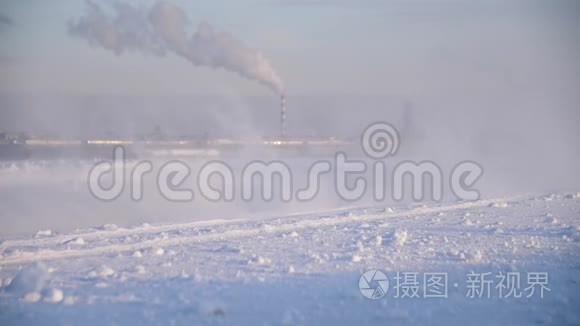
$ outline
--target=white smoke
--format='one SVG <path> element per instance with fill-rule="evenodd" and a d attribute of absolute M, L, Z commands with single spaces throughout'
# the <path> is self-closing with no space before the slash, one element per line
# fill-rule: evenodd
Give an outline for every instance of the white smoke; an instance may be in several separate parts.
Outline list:
<path fill-rule="evenodd" d="M 250 48 L 230 34 L 225 32 L 215 30 L 210 24 L 203 22 L 199 24 L 196 31 L 191 36 L 187 35 L 186 26 L 188 22 L 187 16 L 183 10 L 175 5 L 164 1 L 158 2 L 150 9 L 118 3 L 112 4 L 114 15 L 108 15 L 99 5 L 87 0 L 88 10 L 86 15 L 69 24 L 69 32 L 73 35 L 86 39 L 89 43 L 112 51 L 119 55 L 125 52 L 137 51 L 158 56 L 163 56 L 169 52 L 175 53 L 196 65 L 225 69 L 237 73 L 242 76 L 256 81 L 270 88 L 279 94 L 283 94 L 283 84 L 281 79 L 268 61 L 260 51 Z"/>

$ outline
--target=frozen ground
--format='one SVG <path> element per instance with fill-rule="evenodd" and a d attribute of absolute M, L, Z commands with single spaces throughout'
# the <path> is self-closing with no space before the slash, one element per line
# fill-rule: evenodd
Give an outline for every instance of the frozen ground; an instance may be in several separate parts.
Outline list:
<path fill-rule="evenodd" d="M 0 324 L 68 324 L 73 325 L 142 324 L 236 324 L 253 325 L 452 324 L 578 325 L 580 321 L 580 205 L 578 194 L 556 193 L 545 195 L 526 195 L 470 202 L 347 209 L 257 220 L 221 220 L 169 225 L 142 225 L 131 228 L 120 228 L 112 225 L 66 233 L 40 231 L 34 236 L 4 239 L 0 246 Z M 389 277 L 390 287 L 384 297 L 374 300 L 366 299 L 359 290 L 359 277 L 369 269 L 380 269 Z M 424 272 L 448 272 L 448 298 L 423 298 Z M 396 272 L 419 272 L 419 298 L 396 298 Z M 496 286 L 498 272 L 521 275 L 521 298 L 500 298 Z M 490 299 L 484 291 L 481 297 L 469 298 L 469 272 L 491 273 Z M 549 277 L 544 297 L 540 299 L 539 288 L 531 298 L 526 298 L 527 276 L 531 272 L 546 272 Z"/>

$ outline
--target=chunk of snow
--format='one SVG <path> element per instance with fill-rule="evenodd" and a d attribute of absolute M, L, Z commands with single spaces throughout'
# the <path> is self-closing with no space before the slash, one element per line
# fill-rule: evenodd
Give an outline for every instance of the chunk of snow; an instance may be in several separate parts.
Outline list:
<path fill-rule="evenodd" d="M 497 227 L 492 229 L 493 234 L 503 234 L 504 232 L 505 231 L 501 228 Z"/>
<path fill-rule="evenodd" d="M 52 230 L 48 229 L 46 230 L 38 230 L 35 235 L 34 237 L 36 238 L 50 236 L 53 234 Z"/>
<path fill-rule="evenodd" d="M 504 202 L 497 202 L 492 204 L 489 206 L 496 208 L 504 208 L 508 207 L 508 203 Z"/>
<path fill-rule="evenodd" d="M 114 231 L 119 229 L 119 227 L 117 225 L 113 224 L 106 224 L 102 226 L 101 229 L 109 231 Z"/>
<path fill-rule="evenodd" d="M 61 302 L 64 298 L 64 295 L 62 290 L 58 289 L 50 289 L 44 292 L 44 301 L 50 303 L 57 303 Z"/>
<path fill-rule="evenodd" d="M 268 258 L 261 256 L 255 256 L 250 259 L 248 263 L 250 264 L 261 265 L 269 265 L 271 262 L 272 261 Z"/>
<path fill-rule="evenodd" d="M 105 277 L 109 277 L 115 275 L 115 271 L 111 268 L 109 266 L 103 265 L 93 269 L 88 275 L 90 278 Z"/>
<path fill-rule="evenodd" d="M 394 244 L 397 246 L 402 246 L 406 243 L 408 236 L 408 234 L 406 230 L 396 230 L 394 234 Z"/>
<path fill-rule="evenodd" d="M 479 250 L 475 250 L 469 254 L 469 262 L 472 263 L 478 263 L 482 261 L 483 257 L 483 255 L 481 251 Z"/>
<path fill-rule="evenodd" d="M 357 255 L 353 255 L 351 259 L 353 263 L 354 262 L 358 262 L 362 261 L 362 257 Z"/>
<path fill-rule="evenodd" d="M 547 218 L 546 221 L 548 223 L 553 224 L 557 224 L 559 222 L 558 219 L 552 216 L 551 216 Z"/>
<path fill-rule="evenodd" d="M 73 239 L 66 242 L 67 244 L 82 245 L 86 244 L 86 243 L 82 237 L 78 237 L 78 238 Z"/>
<path fill-rule="evenodd" d="M 380 247 L 382 244 L 383 240 L 382 236 L 378 235 L 375 238 L 375 245 L 376 247 Z"/>
<path fill-rule="evenodd" d="M 289 235 L 291 237 L 295 238 L 299 236 L 299 235 L 296 231 L 292 231 Z"/>
<path fill-rule="evenodd" d="M 34 303 L 35 303 L 41 300 L 42 298 L 41 294 L 38 292 L 31 292 L 24 295 L 23 299 L 25 302 Z"/>

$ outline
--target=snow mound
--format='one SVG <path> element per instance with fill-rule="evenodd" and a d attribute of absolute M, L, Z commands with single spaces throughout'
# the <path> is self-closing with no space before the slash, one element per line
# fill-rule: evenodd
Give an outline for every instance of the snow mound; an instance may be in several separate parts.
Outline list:
<path fill-rule="evenodd" d="M 23 297 L 29 294 L 42 291 L 46 285 L 49 278 L 49 272 L 47 267 L 41 263 L 35 263 L 24 267 L 14 278 L 6 288 L 6 291 L 18 297 Z"/>
<path fill-rule="evenodd" d="M 506 208 L 508 207 L 508 203 L 504 202 L 498 202 L 491 204 L 490 207 L 499 208 Z"/>
<path fill-rule="evenodd" d="M 41 294 L 37 292 L 31 292 L 23 296 L 23 301 L 30 303 L 35 303 L 41 300 L 42 298 Z"/>
<path fill-rule="evenodd" d="M 91 278 L 100 278 L 98 277 L 104 278 L 112 276 L 116 275 L 115 274 L 115 270 L 114 270 L 108 266 L 104 265 L 95 268 L 88 273 L 88 277 Z"/>
<path fill-rule="evenodd" d="M 103 230 L 110 231 L 115 231 L 119 229 L 119 227 L 117 225 L 113 224 L 106 224 L 104 225 L 99 229 Z"/>
<path fill-rule="evenodd" d="M 64 295 L 62 290 L 58 289 L 49 289 L 43 292 L 44 301 L 50 303 L 59 303 L 64 300 Z"/>
<path fill-rule="evenodd" d="M 364 259 L 360 256 L 358 255 L 354 255 L 351 257 L 351 261 L 356 263 L 359 262 L 360 262 Z"/>
<path fill-rule="evenodd" d="M 248 262 L 249 265 L 269 265 L 273 262 L 269 258 L 257 255 L 254 255 Z"/>
<path fill-rule="evenodd" d="M 34 237 L 37 238 L 44 237 L 48 237 L 52 235 L 53 234 L 52 230 L 48 229 L 46 230 L 38 230 L 35 235 Z"/>
<path fill-rule="evenodd" d="M 84 245 L 86 244 L 85 240 L 81 237 L 78 237 L 71 240 L 65 242 L 66 244 L 79 245 Z"/>

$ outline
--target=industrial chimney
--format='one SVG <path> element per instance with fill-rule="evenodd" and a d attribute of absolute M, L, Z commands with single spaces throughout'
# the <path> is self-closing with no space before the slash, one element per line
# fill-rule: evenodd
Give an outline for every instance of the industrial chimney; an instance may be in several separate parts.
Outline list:
<path fill-rule="evenodd" d="M 286 137 L 286 105 L 285 96 L 286 95 L 282 94 L 280 99 L 281 101 L 280 105 L 281 105 L 281 117 L 280 123 L 281 121 L 280 130 L 280 134 L 281 140 L 285 139 Z"/>

